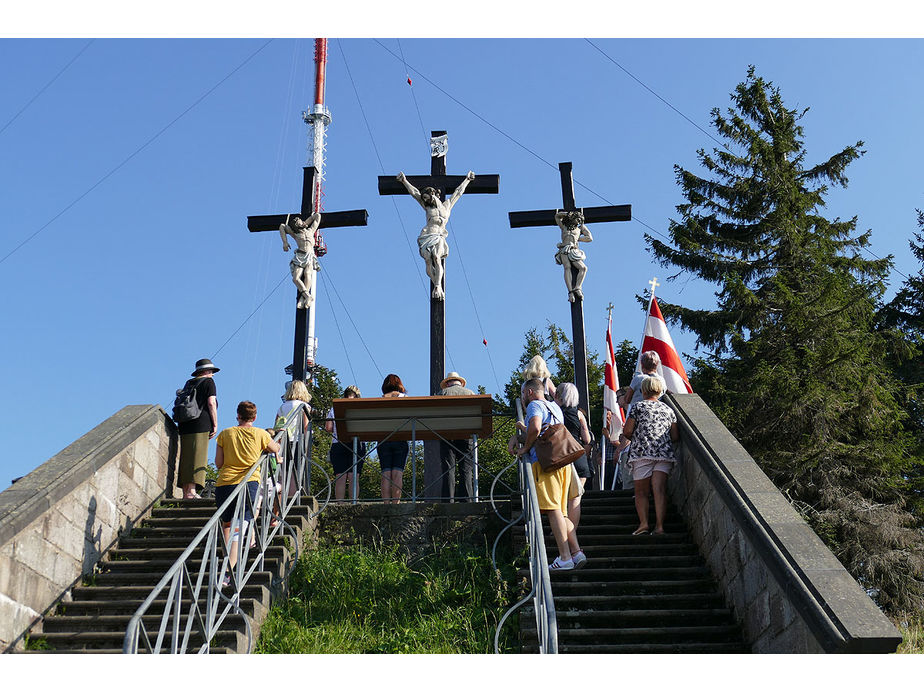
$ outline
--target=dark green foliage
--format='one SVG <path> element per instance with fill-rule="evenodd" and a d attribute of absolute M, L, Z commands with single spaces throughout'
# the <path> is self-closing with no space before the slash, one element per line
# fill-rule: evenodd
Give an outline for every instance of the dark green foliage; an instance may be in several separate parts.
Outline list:
<path fill-rule="evenodd" d="M 917 274 L 907 278 L 896 295 L 880 312 L 881 331 L 889 341 L 888 359 L 892 366 L 895 374 L 903 386 L 901 400 L 908 415 L 906 426 L 917 442 L 917 458 L 924 458 L 924 212 L 917 210 L 917 221 L 920 229 L 909 242 L 912 252 L 922 265 Z M 919 464 L 908 477 L 908 484 L 920 515 L 924 515 L 924 468 Z"/>
<path fill-rule="evenodd" d="M 273 608 L 263 627 L 256 652 L 269 653 L 493 653 L 495 629 L 503 613 L 513 602 L 513 581 L 515 577 L 509 555 L 501 564 L 505 573 L 494 572 L 486 550 L 463 545 L 436 546 L 434 553 L 412 562 L 396 546 L 322 546 L 301 558 L 291 579 L 289 598 Z M 517 629 L 508 623 L 501 634 L 502 652 L 514 643 Z"/>
<path fill-rule="evenodd" d="M 677 207 L 680 218 L 670 224 L 672 246 L 648 236 L 649 246 L 659 261 L 718 284 L 716 309 L 697 310 L 659 302 L 665 317 L 696 333 L 698 343 L 713 352 L 694 364 L 698 391 L 860 582 L 878 596 L 879 604 L 892 611 L 921 609 L 924 544 L 904 506 L 903 487 L 913 461 L 913 445 L 903 426 L 904 412 L 897 399 L 899 388 L 882 358 L 886 346 L 875 326 L 877 302 L 881 299 L 892 260 L 868 260 L 861 254 L 871 232 L 856 234 L 856 220 L 826 219 L 822 213 L 829 184 L 847 186 L 846 167 L 863 154 L 860 141 L 817 165 L 806 166 L 801 119 L 806 112 L 787 109 L 778 89 L 750 69 L 746 80 L 735 88 L 727 114 L 712 111 L 713 124 L 729 149 L 697 152 L 703 175 L 676 166 L 677 180 L 687 201 Z"/>

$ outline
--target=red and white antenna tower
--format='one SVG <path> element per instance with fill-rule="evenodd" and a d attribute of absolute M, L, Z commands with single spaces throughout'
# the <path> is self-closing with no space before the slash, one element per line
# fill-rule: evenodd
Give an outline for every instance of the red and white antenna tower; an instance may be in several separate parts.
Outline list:
<path fill-rule="evenodd" d="M 330 113 L 325 104 L 326 71 L 327 65 L 327 38 L 315 38 L 315 79 L 314 104 L 310 111 L 303 111 L 302 116 L 309 129 L 307 165 L 315 167 L 314 211 L 323 211 L 322 201 L 323 193 L 322 184 L 325 177 L 324 169 L 326 145 L 326 130 L 331 122 Z"/>
<path fill-rule="evenodd" d="M 323 183 L 325 176 L 326 131 L 331 122 L 330 113 L 325 104 L 326 71 L 327 63 L 327 38 L 315 38 L 315 80 L 314 103 L 310 111 L 304 111 L 302 115 L 304 121 L 309 127 L 308 150 L 307 165 L 315 168 L 313 199 L 314 211 L 323 211 Z M 315 336 L 315 326 L 316 300 L 315 309 L 309 310 L 307 332 L 306 359 L 308 366 L 314 366 L 317 343 Z M 319 256 L 324 254 L 324 247 L 319 228 L 316 243 L 316 251 Z M 312 279 L 311 294 L 317 298 L 317 273 L 315 272 Z"/>

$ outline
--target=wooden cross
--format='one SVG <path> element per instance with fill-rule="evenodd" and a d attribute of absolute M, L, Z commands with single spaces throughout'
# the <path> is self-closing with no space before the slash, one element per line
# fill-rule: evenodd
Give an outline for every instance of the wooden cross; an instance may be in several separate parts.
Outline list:
<path fill-rule="evenodd" d="M 445 376 L 445 299 L 433 298 L 428 281 L 428 292 L 430 296 L 430 395 L 438 395 L 441 390 L 440 385 Z M 429 186 L 437 190 L 440 201 L 445 200 L 446 194 L 452 192 L 466 179 L 465 175 L 446 175 L 446 151 L 434 146 L 442 137 L 445 144 L 446 131 L 431 131 L 431 175 L 406 176 L 406 180 L 420 191 Z M 426 441 L 424 454 L 425 464 L 424 497 L 439 496 L 441 487 L 441 470 L 438 441 Z M 469 183 L 464 194 L 497 194 L 499 190 L 499 174 L 479 174 Z M 408 195 L 408 190 L 393 176 L 378 176 L 378 190 L 380 195 Z M 443 272 L 442 287 L 444 295 L 446 286 L 445 261 L 443 261 Z M 455 478 L 449 482 L 455 484 Z"/>
<path fill-rule="evenodd" d="M 431 295 L 430 346 L 430 394 L 434 395 L 440 392 L 440 384 L 446 374 L 444 369 L 445 339 L 445 300 L 434 299 Z M 465 179 L 465 175 L 446 175 L 446 153 L 435 153 L 431 158 L 431 175 L 406 176 L 407 181 L 419 190 L 429 186 L 437 190 L 441 200 L 445 199 L 446 194 L 455 190 Z M 464 194 L 497 194 L 499 190 L 499 175 L 493 174 L 483 175 L 479 173 L 466 189 Z M 407 189 L 393 176 L 378 176 L 378 190 L 380 195 L 408 195 Z M 446 135 L 446 131 L 431 131 L 431 138 L 436 139 Z M 444 265 L 443 288 L 445 293 L 445 267 Z"/>
<path fill-rule="evenodd" d="M 293 380 L 305 380 L 308 340 L 309 308 L 296 308 L 295 334 L 292 373 Z M 339 212 L 322 211 L 319 229 L 328 228 L 358 226 L 366 226 L 368 221 L 368 212 L 364 209 Z M 301 209 L 297 214 L 306 220 L 316 208 L 315 189 L 316 168 L 312 166 L 304 167 Z M 278 231 L 281 224 L 286 224 L 293 214 L 275 214 L 269 215 L 248 216 L 248 228 L 251 232 Z"/>
<path fill-rule="evenodd" d="M 574 357 L 575 382 L 579 395 L 579 404 L 589 416 L 589 391 L 587 378 L 586 345 L 583 311 L 583 298 L 579 293 L 571 304 L 572 328 L 572 341 Z M 584 224 L 631 220 L 631 205 L 612 205 L 611 206 L 583 207 Z M 557 226 L 555 219 L 556 209 L 512 212 L 508 214 L 511 228 L 543 226 Z M 571 162 L 561 162 L 559 166 L 563 202 L 562 211 L 576 211 Z"/>

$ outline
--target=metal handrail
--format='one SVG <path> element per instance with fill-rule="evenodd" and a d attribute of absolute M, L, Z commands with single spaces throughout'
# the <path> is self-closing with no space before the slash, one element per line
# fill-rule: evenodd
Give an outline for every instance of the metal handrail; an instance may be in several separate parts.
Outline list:
<path fill-rule="evenodd" d="M 240 607 L 241 592 L 255 572 L 264 568 L 266 550 L 281 533 L 291 534 L 294 554 L 284 567 L 283 581 L 298 559 L 299 548 L 295 531 L 286 519 L 305 489 L 310 487 L 312 436 L 311 428 L 305 435 L 306 407 L 301 403 L 288 415 L 285 427 L 275 435 L 274 441 L 280 443 L 278 474 L 269 475 L 269 454 L 263 454 L 158 583 L 130 619 L 123 642 L 123 653 L 138 653 L 140 648 L 151 653 L 186 653 L 194 633 L 203 640 L 196 653 L 209 653 L 213 638 L 230 615 L 242 615 L 247 631 L 249 652 L 253 645 L 253 634 L 249 617 Z M 167 595 L 153 643 L 144 621 L 154 602 L 166 589 Z M 258 465 L 260 469 L 259 493 L 256 501 L 251 501 L 246 483 Z M 228 543 L 224 541 L 221 514 L 234 503 L 234 514 Z M 238 555 L 235 566 L 229 570 L 230 547 L 237 533 Z M 327 497 L 321 507 L 310 516 L 316 517 L 331 499 L 330 477 L 327 477 Z M 196 570 L 192 554 L 201 546 L 204 552 Z M 182 603 L 184 595 L 190 599 L 189 608 L 183 614 Z M 231 585 L 223 591 L 222 584 L 227 574 Z M 255 520 L 249 522 L 243 520 L 247 509 Z M 273 504 L 278 496 L 279 514 L 273 513 Z M 255 543 L 255 555 L 251 557 L 251 536 Z M 223 557 L 219 557 L 219 544 L 223 549 Z M 326 475 L 323 467 L 317 466 Z"/>
<path fill-rule="evenodd" d="M 558 635 L 557 618 L 551 586 L 545 544 L 545 538 L 531 462 L 522 456 L 516 459 L 522 504 L 521 515 L 501 530 L 499 536 L 523 517 L 528 551 L 528 562 L 530 574 L 531 588 L 529 593 L 505 612 L 498 624 L 495 634 L 495 653 L 499 653 L 499 639 L 501 630 L 507 618 L 529 600 L 533 600 L 534 612 L 540 654 L 558 654 Z M 523 422 L 523 413 L 521 403 L 516 400 L 518 422 Z M 497 475 L 505 473 L 509 465 Z M 492 549 L 492 562 L 494 557 Z"/>

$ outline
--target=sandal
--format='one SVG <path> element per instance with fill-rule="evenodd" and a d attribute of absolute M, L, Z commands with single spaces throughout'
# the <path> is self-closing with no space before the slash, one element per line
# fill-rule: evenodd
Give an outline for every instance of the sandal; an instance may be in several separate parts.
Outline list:
<path fill-rule="evenodd" d="M 637 536 L 650 534 L 648 528 L 639 528 L 632 533 L 633 536 Z"/>

